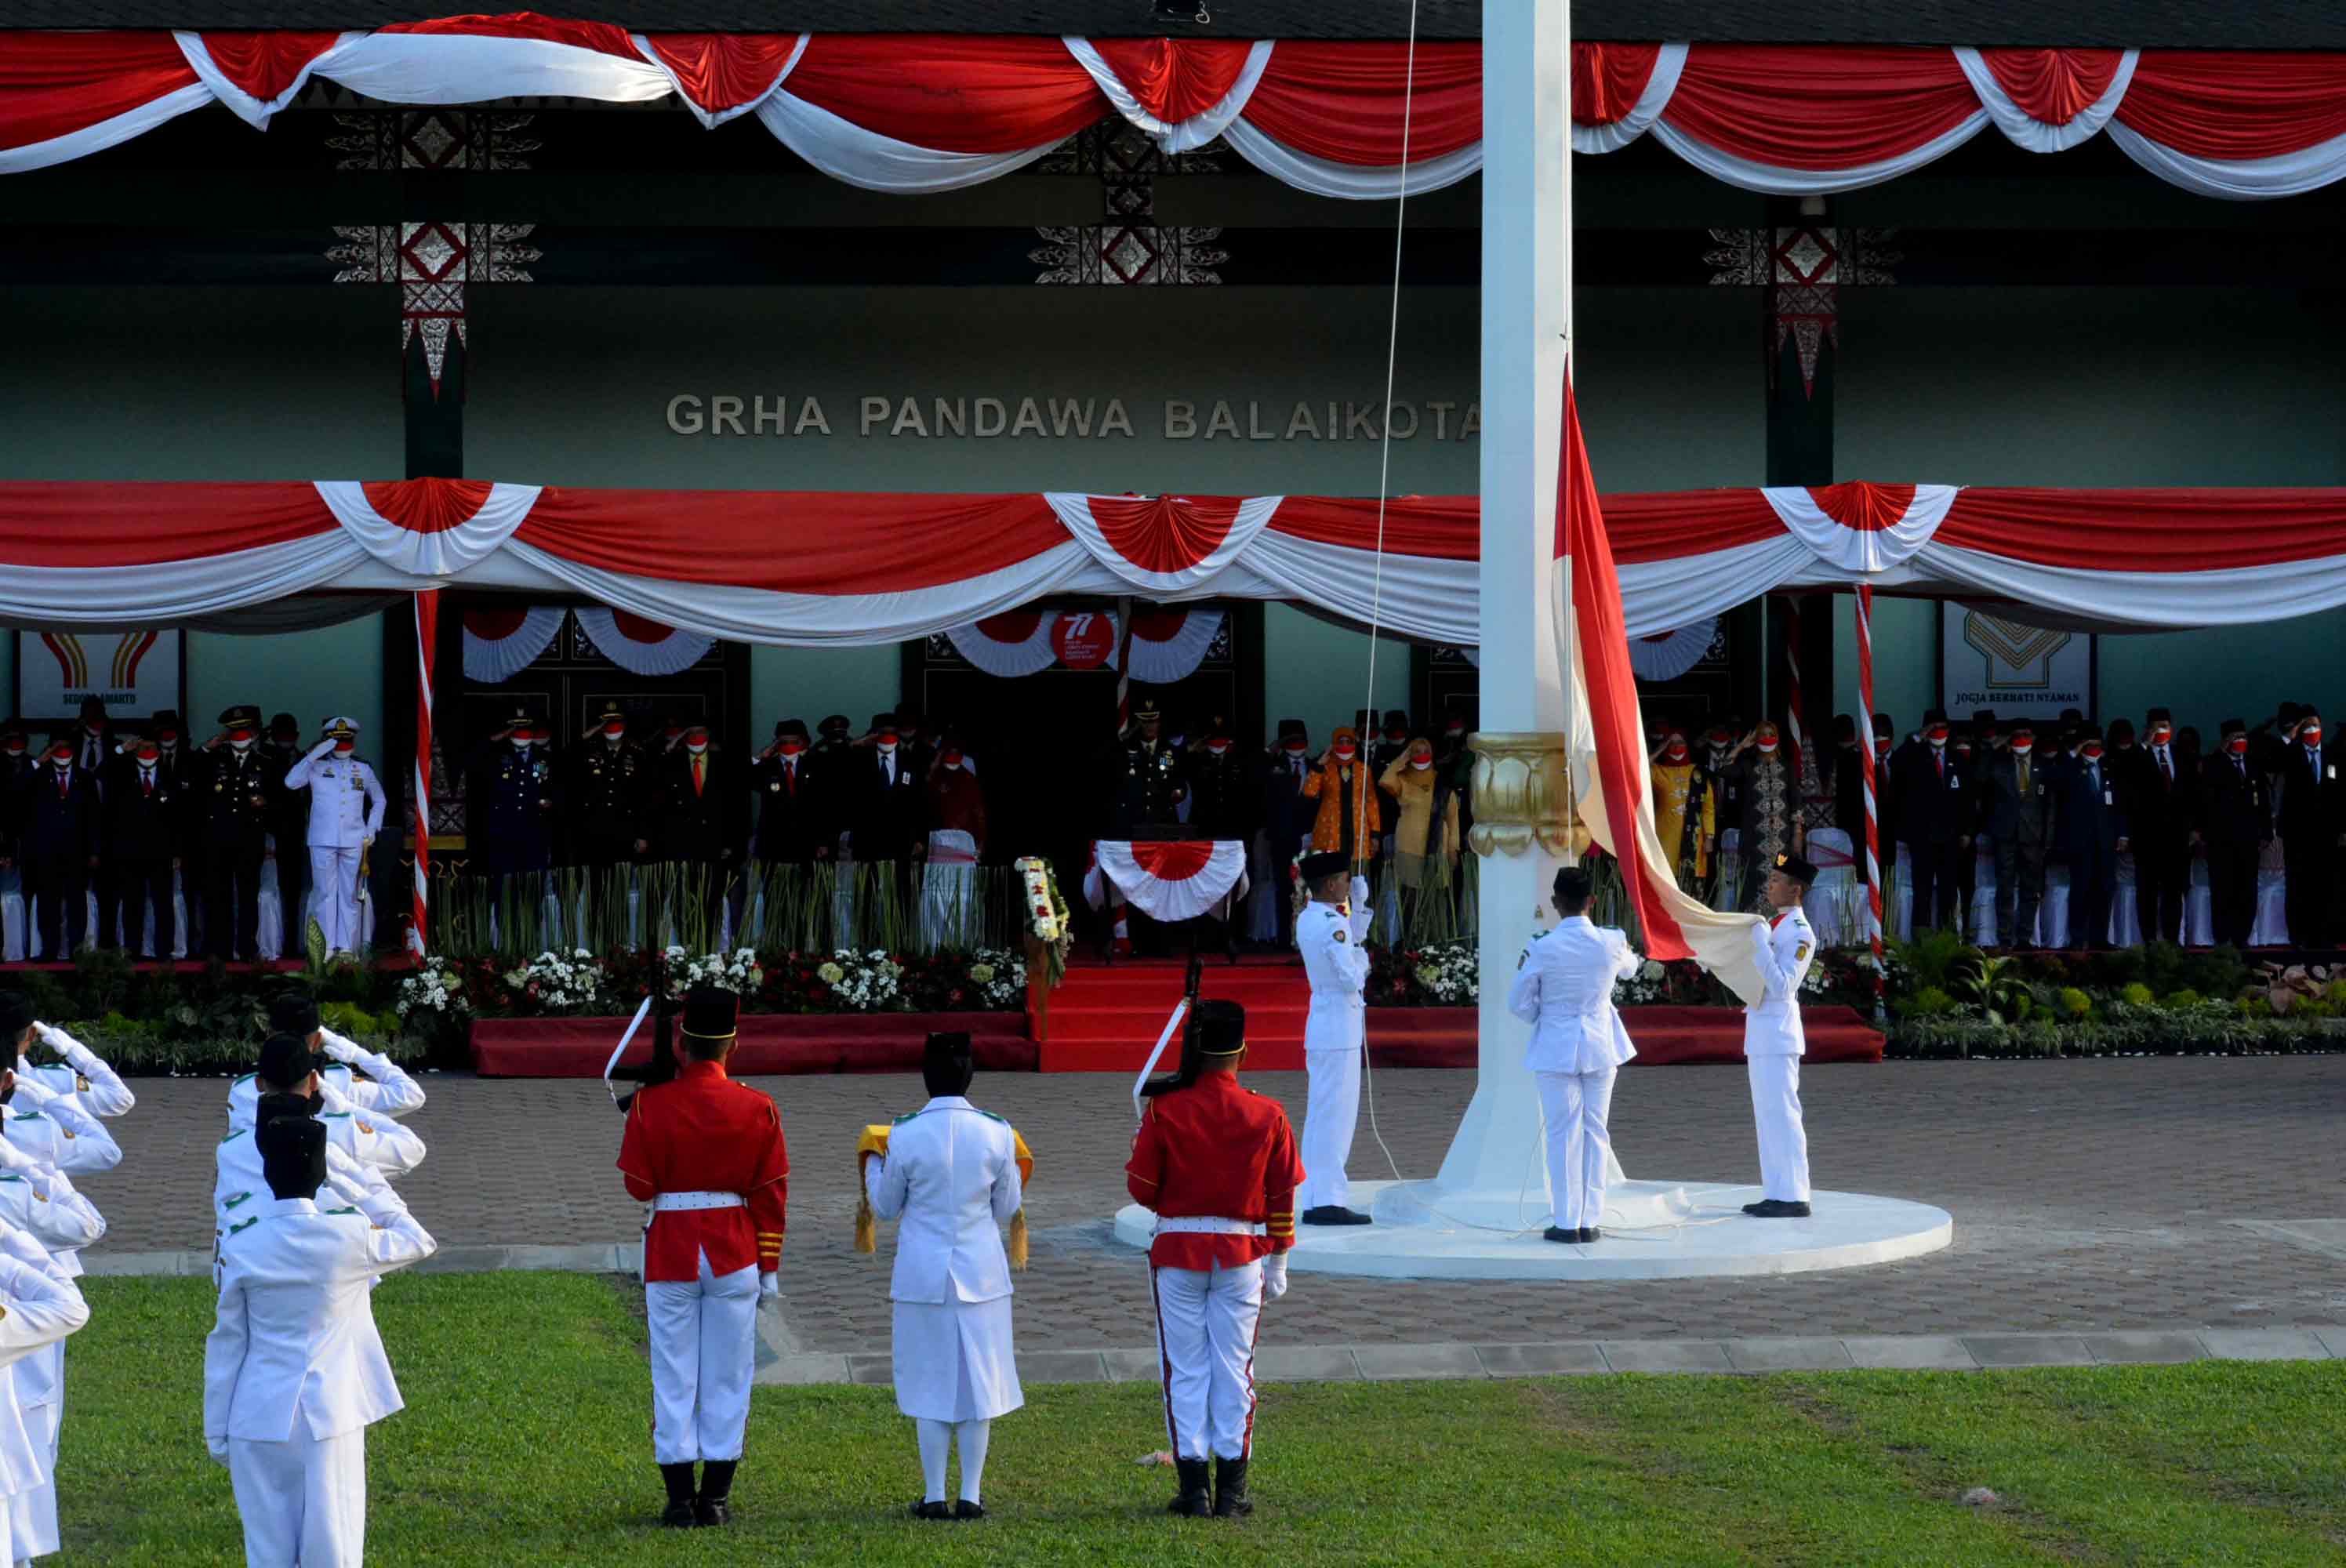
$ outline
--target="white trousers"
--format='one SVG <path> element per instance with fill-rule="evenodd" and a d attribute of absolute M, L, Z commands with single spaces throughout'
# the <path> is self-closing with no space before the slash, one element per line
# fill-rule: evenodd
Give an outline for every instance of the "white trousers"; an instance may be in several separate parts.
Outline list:
<path fill-rule="evenodd" d="M 1602 1224 L 1610 1148 L 1606 1118 L 1617 1069 L 1608 1065 L 1596 1071 L 1579 1074 L 1535 1073 L 1544 1124 L 1547 1183 L 1555 1227 L 1565 1229 L 1593 1228 Z"/>
<path fill-rule="evenodd" d="M 364 1549 L 366 1491 L 364 1428 L 329 1438 L 297 1437 L 287 1442 L 230 1439 L 229 1467 L 244 1532 L 247 1568 L 362 1568 Z"/>
<path fill-rule="evenodd" d="M 309 847 L 311 868 L 311 892 L 308 909 L 286 913 L 291 927 L 283 949 L 288 954 L 303 952 L 309 919 L 314 918 L 321 926 L 329 952 L 355 952 L 361 942 L 358 876 L 362 851 L 358 846 L 343 848 L 313 844 Z"/>
<path fill-rule="evenodd" d="M 1253 1359 L 1262 1302 L 1261 1264 L 1254 1261 L 1241 1267 L 1199 1270 L 1152 1266 L 1151 1274 L 1160 1343 L 1160 1367 L 1169 1443 L 1177 1459 L 1249 1458 L 1256 1400 Z"/>
<path fill-rule="evenodd" d="M 652 1375 L 655 1461 L 662 1464 L 699 1461 L 737 1461 L 741 1459 L 754 1366 L 759 1272 L 755 1265 L 713 1276 L 705 1252 L 699 1258 L 699 1278 L 691 1281 L 648 1281 L 645 1286 Z"/>
<path fill-rule="evenodd" d="M 57 1553 L 61 1547 L 55 1482 L 62 1404 L 60 1399 L 46 1404 L 21 1406 L 21 1416 L 29 1443 L 40 1464 L 44 1479 L 36 1485 L 27 1486 L 6 1499 L 5 1512 L 13 1556 L 1 1561 L 21 1562 Z"/>
<path fill-rule="evenodd" d="M 1747 1055 L 1747 1066 L 1754 1112 L 1764 1196 L 1769 1199 L 1806 1203 L 1810 1197 L 1808 1150 L 1799 1092 L 1800 1056 L 1787 1054 Z"/>
<path fill-rule="evenodd" d="M 1357 1124 L 1362 1079 L 1362 1050 L 1356 1045 L 1339 1050 L 1305 1050 L 1309 1094 L 1300 1154 L 1306 1176 L 1297 1196 L 1298 1213 L 1326 1206 L 1346 1207 L 1350 1196 L 1346 1167 Z"/>

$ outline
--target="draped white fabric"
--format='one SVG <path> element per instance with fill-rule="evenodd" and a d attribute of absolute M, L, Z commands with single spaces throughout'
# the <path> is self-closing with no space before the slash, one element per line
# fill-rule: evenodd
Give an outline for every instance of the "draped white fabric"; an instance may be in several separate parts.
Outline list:
<path fill-rule="evenodd" d="M 0 146 L 0 174 L 25 172 L 76 160 L 136 138 L 178 117 L 206 107 L 215 101 L 213 92 L 200 81 L 181 87 L 99 122 L 49 138 L 16 146 Z"/>
<path fill-rule="evenodd" d="M 1674 127 L 1665 119 L 1655 121 L 1652 134 L 1677 155 L 1706 174 L 1740 188 L 1770 195 L 1832 194 L 1862 188 L 1891 180 L 1929 165 L 1972 138 L 1989 123 L 1989 113 L 1984 108 L 1969 116 L 1949 130 L 1899 156 L 1840 168 L 1803 168 L 1761 163 L 1725 152 Z"/>
<path fill-rule="evenodd" d="M 1307 193 L 1342 199 L 1391 200 L 1403 191 L 1421 194 L 1452 185 L 1478 173 L 1482 165 L 1482 147 L 1479 141 L 1451 153 L 1412 162 L 1404 171 L 1402 166 L 1370 166 L 1339 163 L 1298 152 L 1253 127 L 1241 117 L 1230 122 L 1222 134 L 1229 146 L 1256 168 Z"/>
<path fill-rule="evenodd" d="M 1155 685 L 1172 684 L 1195 672 L 1220 630 L 1223 616 L 1220 611 L 1191 609 L 1182 613 L 1182 618 L 1171 636 L 1160 638 L 1148 636 L 1137 625 L 1129 644 L 1132 678 Z M 1112 668 L 1117 665 L 1114 654 L 1108 662 Z"/>
<path fill-rule="evenodd" d="M 394 104 L 455 105 L 520 97 L 563 97 L 613 103 L 656 102 L 674 90 L 668 72 L 652 63 L 541 37 L 379 32 L 350 35 L 313 62 L 311 72 L 359 94 Z"/>
<path fill-rule="evenodd" d="M 502 636 L 488 636 L 476 630 L 469 615 L 463 631 L 462 653 L 464 674 L 474 681 L 498 685 L 521 672 L 543 654 L 563 625 L 566 613 L 562 607 L 540 606 L 526 609 L 519 625 Z"/>
<path fill-rule="evenodd" d="M 1693 667 L 1706 654 L 1716 636 L 1718 619 L 1714 616 L 1663 634 L 1633 636 L 1628 644 L 1631 666 L 1641 679 L 1655 681 L 1672 680 Z"/>
<path fill-rule="evenodd" d="M 1096 844 L 1096 865 L 1086 880 L 1086 895 L 1094 909 L 1106 902 L 1102 877 L 1125 901 L 1157 921 L 1183 921 L 1209 911 L 1227 900 L 1242 900 L 1249 887 L 1246 846 L 1236 840 L 1214 840 L 1205 864 L 1192 875 L 1177 879 L 1163 877 L 1139 863 L 1133 842 L 1104 840 Z M 1163 845 L 1138 845 L 1139 854 L 1163 850 Z"/>
<path fill-rule="evenodd" d="M 2133 78 L 2140 50 L 2126 49 L 2104 94 L 2066 124 L 2052 124 L 2034 118 L 2006 94 L 1977 48 L 1959 46 L 1953 50 L 1956 60 L 1995 125 L 2012 142 L 2031 152 L 2048 153 L 2067 150 L 2097 135 L 2110 121 Z"/>
<path fill-rule="evenodd" d="M 1917 485 L 1912 501 L 1899 522 L 1883 529 L 1853 528 L 1827 514 L 1805 487 L 1767 487 L 1760 494 L 1792 535 L 1821 563 L 1851 574 L 1878 574 L 1902 564 L 1928 542 L 1944 518 L 1959 487 L 1945 485 Z"/>
<path fill-rule="evenodd" d="M 315 488 L 346 534 L 379 561 L 413 577 L 434 578 L 458 574 L 484 560 L 504 545 L 539 497 L 540 486 L 502 484 L 493 484 L 489 496 L 473 516 L 456 526 L 429 533 L 407 527 L 378 514 L 359 483 L 319 481 Z"/>
<path fill-rule="evenodd" d="M 606 606 L 592 606 L 576 611 L 580 626 L 597 651 L 628 672 L 644 677 L 663 677 L 677 674 L 699 662 L 713 648 L 716 639 L 706 634 L 665 626 L 665 636 L 653 640 L 638 639 L 621 627 L 614 612 Z"/>
<path fill-rule="evenodd" d="M 2187 155 L 2158 143 L 2115 121 L 2107 127 L 2108 134 L 2131 160 L 2159 178 L 2197 195 L 2232 200 L 2270 199 L 2303 194 L 2327 186 L 2346 176 L 2346 136 L 2337 137 L 2292 153 L 2259 159 L 2218 160 Z"/>
<path fill-rule="evenodd" d="M 946 635 L 964 659 L 987 674 L 1014 678 L 1033 675 L 1051 667 L 1058 658 L 1052 634 L 1057 618 L 1056 612 L 1037 612 L 1032 629 L 1023 637 L 1015 640 L 995 636 L 981 622 L 949 627 Z"/>
<path fill-rule="evenodd" d="M 956 153 L 926 148 L 867 129 L 779 89 L 758 105 L 756 116 L 779 140 L 819 171 L 860 188 L 892 194 L 927 194 L 984 183 L 1013 172 L 1050 152 L 1052 144 L 1000 153 Z"/>

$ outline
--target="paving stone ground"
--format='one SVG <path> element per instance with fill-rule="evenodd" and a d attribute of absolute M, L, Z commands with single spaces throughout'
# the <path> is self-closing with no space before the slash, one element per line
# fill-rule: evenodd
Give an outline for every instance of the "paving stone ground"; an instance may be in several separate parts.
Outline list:
<path fill-rule="evenodd" d="M 1366 1376 L 1376 1348 L 1681 1341 L 1703 1359 L 1768 1354 L 1722 1340 L 1842 1341 L 1853 1355 L 1881 1336 L 1962 1336 L 1975 1358 L 2183 1353 L 2181 1340 L 2091 1339 L 2125 1331 L 2319 1329 L 2346 1322 L 2346 1056 L 2259 1059 L 2147 1059 L 1818 1066 L 1803 1081 L 1816 1186 L 1927 1201 L 1953 1214 L 1953 1246 L 1904 1264 L 1781 1278 L 1586 1284 L 1351 1280 L 1305 1274 L 1263 1321 L 1263 1346 L 1285 1352 L 1339 1349 Z M 484 1080 L 431 1076 L 431 1104 L 410 1118 L 432 1153 L 402 1190 L 446 1247 L 576 1247 L 637 1240 L 641 1219 L 613 1169 L 620 1125 L 599 1082 Z M 1018 1125 L 1039 1159 L 1028 1202 L 1034 1265 L 1017 1284 L 1022 1362 L 1029 1353 L 1127 1350 L 1154 1343 L 1144 1264 L 1109 1235 L 1131 1128 L 1127 1081 L 1113 1074 L 983 1076 L 975 1096 Z M 856 1129 L 921 1104 L 918 1079 L 900 1075 L 752 1080 L 780 1103 L 794 1160 L 780 1351 L 808 1356 L 884 1355 L 890 1336 L 886 1259 L 852 1251 Z M 122 1168 L 85 1184 L 112 1225 L 101 1254 L 209 1249 L 212 1150 L 222 1132 L 222 1081 L 146 1079 L 136 1111 L 113 1125 L 127 1155 Z M 1617 1150 L 1630 1175 L 1701 1183 L 1757 1180 L 1745 1075 L 1735 1068 L 1633 1068 L 1623 1074 L 1612 1112 Z M 1473 1073 L 1424 1070 L 1375 1074 L 1376 1121 L 1404 1176 L 1431 1174 L 1474 1087 Z M 1303 1074 L 1264 1073 L 1247 1081 L 1303 1115 Z M 1356 1180 L 1391 1175 L 1364 1115 L 1351 1169 Z M 1782 1354 L 1841 1355 L 1819 1344 Z M 1998 1347 L 1993 1336 L 2047 1336 Z"/>

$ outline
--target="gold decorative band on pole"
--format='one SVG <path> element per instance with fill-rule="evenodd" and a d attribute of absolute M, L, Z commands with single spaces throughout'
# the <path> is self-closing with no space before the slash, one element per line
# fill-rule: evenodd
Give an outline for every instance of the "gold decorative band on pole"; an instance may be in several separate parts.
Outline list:
<path fill-rule="evenodd" d="M 1472 778 L 1474 823 L 1468 839 L 1473 850 L 1484 856 L 1524 854 L 1535 843 L 1552 853 L 1576 856 L 1587 847 L 1588 838 L 1573 808 L 1565 757 L 1565 737 L 1560 733 L 1477 733 L 1466 742 L 1475 757 Z"/>

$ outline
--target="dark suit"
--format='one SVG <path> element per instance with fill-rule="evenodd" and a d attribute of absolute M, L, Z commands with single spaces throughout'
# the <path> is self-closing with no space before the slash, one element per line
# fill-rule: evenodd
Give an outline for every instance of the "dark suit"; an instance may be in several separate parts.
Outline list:
<path fill-rule="evenodd" d="M 2070 883 L 2068 947 L 2100 948 L 2108 945 L 2109 909 L 2116 883 L 2117 842 L 2127 836 L 2122 799 L 2108 771 L 2109 758 L 2106 755 L 2096 765 L 2077 758 L 2066 759 L 2054 777 L 2054 851 L 2069 868 Z"/>
<path fill-rule="evenodd" d="M 2130 849 L 2136 863 L 2139 922 L 2144 942 L 2181 940 L 2191 860 L 2189 837 L 2198 821 L 2197 775 L 2180 748 L 2169 743 L 2163 761 L 2156 746 L 2145 745 L 2117 755 L 2129 828 Z"/>
<path fill-rule="evenodd" d="M 925 846 L 927 813 L 926 780 L 901 749 L 891 758 L 872 749 L 842 764 L 840 798 L 849 823 L 854 857 L 859 863 L 908 860 L 916 846 Z"/>
<path fill-rule="evenodd" d="M 204 950 L 208 957 L 258 959 L 259 889 L 271 794 L 281 782 L 283 769 L 259 748 L 240 754 L 226 744 L 209 749 L 198 806 L 205 865 Z M 298 913 L 289 908 L 287 924 L 298 931 Z M 305 844 L 292 848 L 290 853 L 307 857 Z M 298 941 L 287 944 L 298 952 Z"/>
<path fill-rule="evenodd" d="M 2249 943 L 2255 918 L 2257 877 L 2261 847 L 2270 840 L 2272 831 L 2271 802 L 2266 774 L 2254 759 L 2221 751 L 2203 762 L 2197 800 L 2199 827 L 2206 843 L 2210 881 L 2213 936 L 2216 943 L 2245 949 Z"/>
<path fill-rule="evenodd" d="M 1991 839 L 1995 858 L 1998 942 L 2006 948 L 2034 942 L 2045 880 L 2045 855 L 2050 831 L 2052 799 L 2046 760 L 2033 752 L 2025 759 L 2006 749 L 1992 752 L 1980 774 L 1981 828 Z"/>
<path fill-rule="evenodd" d="M 589 867 L 602 868 L 630 863 L 637 858 L 636 842 L 653 838 L 651 819 L 655 763 L 643 748 L 623 738 L 617 746 L 599 735 L 585 741 L 569 755 L 562 800 L 568 817 L 568 860 Z"/>
<path fill-rule="evenodd" d="M 2341 751 L 2326 735 L 2323 746 L 2311 749 L 2294 740 L 2282 745 L 2274 761 L 2278 791 L 2275 823 L 2282 842 L 2286 880 L 2286 913 L 2290 945 L 2302 949 L 2328 949 L 2337 941 L 2335 909 L 2340 880 L 2340 835 L 2346 832 L 2346 786 L 2338 776 Z"/>
<path fill-rule="evenodd" d="M 660 776 L 661 793 L 658 828 L 653 838 L 653 854 L 663 860 L 739 866 L 747 840 L 746 789 L 741 776 L 727 756 L 713 747 L 702 756 L 705 765 L 696 788 L 692 755 L 681 746 L 665 759 Z"/>
<path fill-rule="evenodd" d="M 175 921 L 172 893 L 173 860 L 178 853 L 184 803 L 171 771 L 159 758 L 151 769 L 143 769 L 135 758 L 123 758 L 116 769 L 104 808 L 106 854 L 114 870 L 122 943 L 136 953 L 139 948 L 150 903 L 154 912 L 155 957 L 168 960 L 174 948 Z M 113 945 L 117 911 L 100 906 L 100 945 Z"/>
<path fill-rule="evenodd" d="M 1912 926 L 1915 932 L 1960 922 L 1962 911 L 1956 907 L 1958 858 L 1964 850 L 1959 840 L 1973 831 L 1973 791 L 1966 786 L 1960 762 L 1952 748 L 1934 748 L 1918 740 L 1899 748 L 1891 759 L 1892 785 L 1898 803 L 1897 840 L 1908 849 L 1913 893 Z"/>
<path fill-rule="evenodd" d="M 750 788 L 759 804 L 756 853 L 762 862 L 803 864 L 811 860 L 817 849 L 834 849 L 838 833 L 827 798 L 822 765 L 814 760 L 812 750 L 802 750 L 794 757 L 773 755 L 760 760 L 751 769 Z"/>
<path fill-rule="evenodd" d="M 24 881 L 29 918 L 36 921 L 46 961 L 66 961 L 79 945 L 84 935 L 90 861 L 101 852 L 100 803 L 95 778 L 76 765 L 62 774 L 45 761 L 31 776 L 26 787 L 24 827 Z"/>
<path fill-rule="evenodd" d="M 552 867 L 562 799 L 557 760 L 543 747 L 520 748 L 504 741 L 489 743 L 477 751 L 467 772 L 470 788 L 466 809 L 467 841 L 476 845 L 472 870 L 495 877 L 546 871 Z"/>
<path fill-rule="evenodd" d="M 1190 755 L 1188 769 L 1191 795 L 1188 826 L 1190 837 L 1249 842 L 1262 799 L 1257 759 L 1232 746 L 1218 757 L 1204 749 Z"/>

